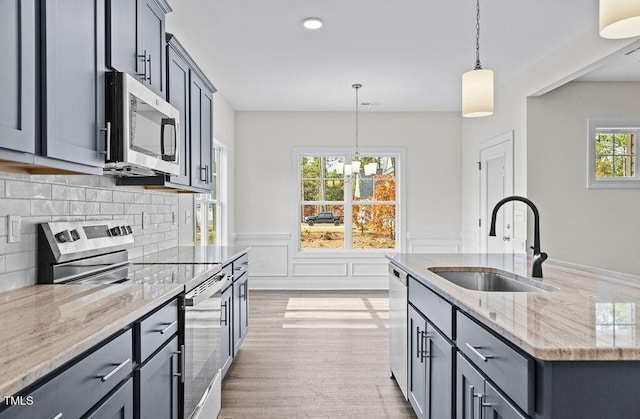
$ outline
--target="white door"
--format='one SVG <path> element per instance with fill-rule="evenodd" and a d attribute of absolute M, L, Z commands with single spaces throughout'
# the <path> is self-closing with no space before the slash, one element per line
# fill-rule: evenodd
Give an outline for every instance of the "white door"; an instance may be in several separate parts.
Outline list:
<path fill-rule="evenodd" d="M 513 234 L 513 203 L 508 203 L 502 206 L 496 216 L 496 237 L 488 237 L 492 213 L 496 203 L 505 197 L 513 195 L 513 133 L 510 132 L 480 144 L 479 151 L 480 191 L 480 218 L 479 222 L 480 248 L 481 253 L 513 253 L 512 238 Z"/>

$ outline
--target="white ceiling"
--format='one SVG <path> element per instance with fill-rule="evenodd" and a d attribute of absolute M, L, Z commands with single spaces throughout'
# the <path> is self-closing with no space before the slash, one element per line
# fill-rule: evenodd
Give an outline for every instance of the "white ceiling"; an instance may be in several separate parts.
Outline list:
<path fill-rule="evenodd" d="M 456 111 L 460 109 L 460 78 L 462 73 L 472 68 L 475 60 L 475 0 L 173 0 L 174 12 L 168 16 L 168 27 L 187 47 L 224 97 L 235 110 L 354 110 L 355 100 L 352 83 L 362 83 L 360 102 L 378 102 L 378 106 L 362 107 L 377 111 Z M 481 58 L 483 66 L 494 70 L 497 86 L 503 83 L 562 44 L 590 29 L 597 30 L 597 0 L 481 0 Z M 321 17 L 327 23 L 320 31 L 309 31 L 301 27 L 300 20 L 310 16 Z"/>

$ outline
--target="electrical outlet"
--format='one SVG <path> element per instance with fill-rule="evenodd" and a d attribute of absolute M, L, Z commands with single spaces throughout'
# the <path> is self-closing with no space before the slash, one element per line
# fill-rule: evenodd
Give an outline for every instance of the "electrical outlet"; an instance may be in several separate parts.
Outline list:
<path fill-rule="evenodd" d="M 20 242 L 21 236 L 21 216 L 17 215 L 10 215 L 8 218 L 8 242 L 13 243 Z"/>
<path fill-rule="evenodd" d="M 191 212 L 187 210 L 185 212 L 185 225 L 190 225 L 191 223 Z"/>

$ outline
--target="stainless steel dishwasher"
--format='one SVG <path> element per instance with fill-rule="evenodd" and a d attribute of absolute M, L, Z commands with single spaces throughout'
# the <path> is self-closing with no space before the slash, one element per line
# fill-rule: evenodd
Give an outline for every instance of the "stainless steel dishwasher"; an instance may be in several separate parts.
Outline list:
<path fill-rule="evenodd" d="M 391 263 L 389 265 L 389 330 L 390 370 L 391 376 L 395 378 L 406 400 L 407 398 L 408 376 L 407 370 L 408 366 L 407 337 L 407 273 Z"/>

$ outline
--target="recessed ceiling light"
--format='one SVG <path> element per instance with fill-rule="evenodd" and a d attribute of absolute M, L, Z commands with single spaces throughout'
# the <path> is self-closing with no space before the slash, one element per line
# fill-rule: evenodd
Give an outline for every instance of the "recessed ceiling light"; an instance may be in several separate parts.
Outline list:
<path fill-rule="evenodd" d="M 302 25 L 307 29 L 312 30 L 316 30 L 321 28 L 322 27 L 324 23 L 322 19 L 314 17 L 308 17 L 310 18 L 306 18 L 302 21 Z"/>

